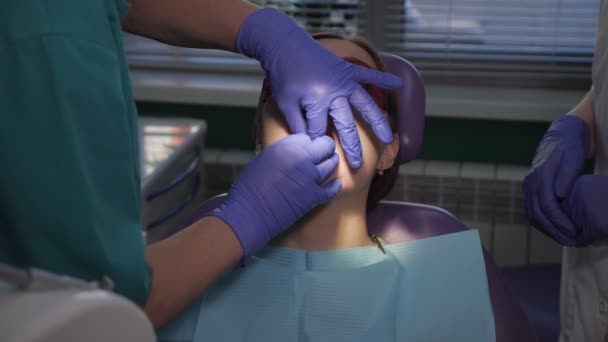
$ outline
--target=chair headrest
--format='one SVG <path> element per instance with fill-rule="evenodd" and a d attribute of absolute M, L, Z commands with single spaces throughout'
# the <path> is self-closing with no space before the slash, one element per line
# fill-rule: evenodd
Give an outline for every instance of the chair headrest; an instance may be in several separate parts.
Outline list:
<path fill-rule="evenodd" d="M 400 138 L 398 160 L 400 164 L 408 162 L 416 158 L 421 151 L 424 128 L 425 106 L 425 90 L 423 81 L 417 69 L 408 61 L 398 56 L 384 52 L 380 54 L 387 71 L 399 77 L 403 80 L 404 84 L 403 88 L 390 92 L 395 100 L 397 115 L 397 130 Z"/>

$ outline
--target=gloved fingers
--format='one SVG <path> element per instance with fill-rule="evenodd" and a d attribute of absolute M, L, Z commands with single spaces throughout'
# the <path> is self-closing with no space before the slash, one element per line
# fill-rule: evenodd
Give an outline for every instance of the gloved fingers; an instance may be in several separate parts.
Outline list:
<path fill-rule="evenodd" d="M 343 97 L 337 97 L 330 105 L 330 115 L 334 123 L 345 156 L 349 164 L 352 168 L 357 169 L 362 165 L 362 151 L 359 134 L 358 133 L 354 117 L 347 99 Z"/>
<path fill-rule="evenodd" d="M 316 164 L 317 174 L 318 172 L 317 184 L 322 184 L 333 174 L 337 167 L 339 163 L 339 158 L 338 154 L 334 153 L 334 155 L 326 159 L 317 165 Z"/>
<path fill-rule="evenodd" d="M 326 202 L 336 196 L 340 191 L 342 187 L 342 183 L 340 179 L 337 178 L 320 187 L 319 190 L 321 203 L 322 203 Z"/>
<path fill-rule="evenodd" d="M 536 198 L 538 201 L 540 207 L 544 214 L 553 225 L 556 228 L 565 235 L 571 238 L 575 238 L 577 234 L 577 230 L 572 222 L 562 209 L 557 197 L 554 192 L 553 189 L 554 182 L 552 180 L 558 175 L 560 170 L 556 169 L 557 174 L 552 177 L 552 175 L 548 175 L 539 179 L 541 185 L 536 188 Z"/>
<path fill-rule="evenodd" d="M 577 235 L 577 229 L 568 217 L 563 211 L 557 200 L 542 200 L 543 196 L 539 195 L 537 198 L 539 207 L 542 212 L 544 217 L 552 224 L 553 229 L 558 231 L 565 236 L 575 239 Z"/>
<path fill-rule="evenodd" d="M 577 158 L 574 156 L 569 156 L 564 153 L 561 157 L 560 163 L 560 167 L 555 178 L 554 190 L 556 194 L 559 198 L 563 198 L 567 197 L 570 192 L 582 169 L 583 164 L 584 160 L 574 160 Z"/>
<path fill-rule="evenodd" d="M 531 172 L 525 179 L 523 184 L 524 196 L 524 209 L 526 215 L 533 226 L 554 240 L 561 244 L 571 246 L 575 245 L 575 240 L 562 233 L 562 229 L 558 228 L 545 214 L 545 209 L 539 204 L 548 199 L 539 196 L 541 192 L 538 188 L 539 180 L 539 176 L 538 172 Z"/>
<path fill-rule="evenodd" d="M 554 187 L 554 191 L 557 197 L 562 198 L 566 198 L 571 191 L 574 184 L 579 175 L 580 170 L 576 170 L 572 168 L 562 168 L 557 174 Z"/>
<path fill-rule="evenodd" d="M 334 140 L 327 136 L 322 136 L 315 139 L 310 143 L 308 147 L 308 151 L 311 157 L 312 161 L 315 165 L 319 164 L 327 159 L 332 157 L 335 153 L 336 146 Z"/>
<path fill-rule="evenodd" d="M 281 103 L 277 103 L 287 122 L 289 128 L 292 134 L 306 133 L 306 122 L 300 106 L 297 102 L 291 103 L 287 103 L 283 102 Z"/>
<path fill-rule="evenodd" d="M 393 136 L 392 131 L 385 116 L 381 110 L 371 97 L 361 86 L 357 86 L 356 88 L 349 97 L 349 102 L 360 112 L 364 119 L 371 127 L 375 134 L 383 143 L 388 144 L 392 142 Z"/>
<path fill-rule="evenodd" d="M 589 196 L 590 189 L 598 194 L 604 194 L 607 189 L 602 189 L 601 185 L 589 181 L 597 177 L 603 176 L 581 175 L 576 181 L 567 197 L 561 202 L 561 206 L 565 213 L 575 221 L 579 230 L 577 237 L 577 247 L 584 247 L 589 245 L 595 241 L 598 237 L 596 234 L 597 230 L 591 227 L 598 227 L 593 223 L 597 223 L 599 217 L 588 212 L 584 209 L 590 209 L 590 204 L 586 202 L 591 198 L 594 198 L 593 203 L 599 199 L 594 196 Z"/>
<path fill-rule="evenodd" d="M 307 131 L 308 135 L 312 138 L 316 138 L 326 134 L 327 126 L 328 106 L 320 102 L 315 102 L 305 106 L 305 115 L 306 119 Z"/>
<path fill-rule="evenodd" d="M 545 216 L 544 212 L 541 208 L 539 203 L 539 199 L 533 196 L 530 199 L 532 210 L 534 213 L 532 221 L 534 226 L 551 238 L 557 242 L 562 245 L 571 247 L 576 245 L 576 241 L 572 238 L 567 236 L 554 226 L 552 222 Z"/>
<path fill-rule="evenodd" d="M 537 226 L 536 225 L 533 221 L 534 221 L 532 201 L 533 191 L 532 186 L 530 182 L 532 176 L 528 175 L 524 180 L 522 188 L 523 188 L 524 198 L 524 212 L 529 221 L 531 222 L 533 226 Z"/>
<path fill-rule="evenodd" d="M 571 238 L 575 238 L 577 232 L 575 227 L 560 206 L 559 200 L 554 191 L 555 185 L 555 181 L 560 171 L 560 156 L 555 154 L 552 158 L 548 158 L 531 173 L 525 178 L 524 185 L 527 190 L 527 196 L 534 199 L 534 207 L 532 210 L 532 216 L 537 217 L 543 217 L 550 225 L 542 226 L 543 230 L 554 231 L 558 231 L 562 234 Z"/>
<path fill-rule="evenodd" d="M 579 237 L 578 238 L 574 247 L 581 248 L 586 247 L 590 245 L 594 242 L 595 242 L 593 239 L 585 235 Z"/>
<path fill-rule="evenodd" d="M 403 83 L 402 79 L 390 73 L 372 69 L 371 69 L 356 65 L 355 67 L 354 78 L 357 82 L 367 84 L 372 84 L 382 88 L 389 89 L 397 89 L 403 87 Z"/>

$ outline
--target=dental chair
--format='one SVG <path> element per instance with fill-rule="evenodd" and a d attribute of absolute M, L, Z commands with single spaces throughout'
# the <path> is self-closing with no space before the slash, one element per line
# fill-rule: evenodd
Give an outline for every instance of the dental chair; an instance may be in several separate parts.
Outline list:
<path fill-rule="evenodd" d="M 410 203 L 382 201 L 368 216 L 368 226 L 371 233 L 380 237 L 387 243 L 394 243 L 431 237 L 467 230 L 466 226 L 447 211 L 432 206 Z M 401 77 L 404 81 L 405 87 L 393 94 L 398 108 L 398 128 L 400 139 L 400 147 L 398 159 L 401 164 L 408 162 L 416 158 L 421 149 L 424 126 L 425 104 L 425 91 L 422 79 L 414 66 L 402 58 L 384 53 L 382 57 L 388 71 Z M 484 251 L 485 264 L 496 328 L 496 341 L 516 341 L 521 342 L 536 341 L 536 336 L 524 313 L 502 278 L 500 272 L 489 255 Z M 178 227 L 168 234 L 172 234 L 189 225 L 205 214 L 219 206 L 226 195 L 219 195 L 204 202 Z"/>

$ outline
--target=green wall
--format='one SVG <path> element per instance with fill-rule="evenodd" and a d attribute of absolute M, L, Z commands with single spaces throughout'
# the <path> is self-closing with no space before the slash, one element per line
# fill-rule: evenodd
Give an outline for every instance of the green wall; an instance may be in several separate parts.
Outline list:
<path fill-rule="evenodd" d="M 512 164 L 529 165 L 538 142 L 548 127 L 548 123 L 540 123 L 469 119 L 429 117 L 426 122 L 425 135 L 423 149 L 420 159 L 450 160 L 505 163 Z M 215 148 L 246 149 L 253 150 L 252 125 L 254 108 L 205 106 L 195 105 L 179 105 L 162 103 L 141 102 L 137 104 L 141 116 L 179 117 L 187 117 L 205 119 L 208 125 L 207 146 Z"/>

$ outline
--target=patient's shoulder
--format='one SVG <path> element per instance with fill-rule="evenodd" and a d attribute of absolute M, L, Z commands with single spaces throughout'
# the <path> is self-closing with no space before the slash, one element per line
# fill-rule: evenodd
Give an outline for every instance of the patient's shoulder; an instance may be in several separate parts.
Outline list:
<path fill-rule="evenodd" d="M 381 201 L 368 215 L 368 228 L 371 233 L 380 236 L 388 243 L 393 243 L 442 235 L 462 231 L 468 228 L 453 215 L 444 209 L 428 205 L 403 202 L 399 202 Z"/>

